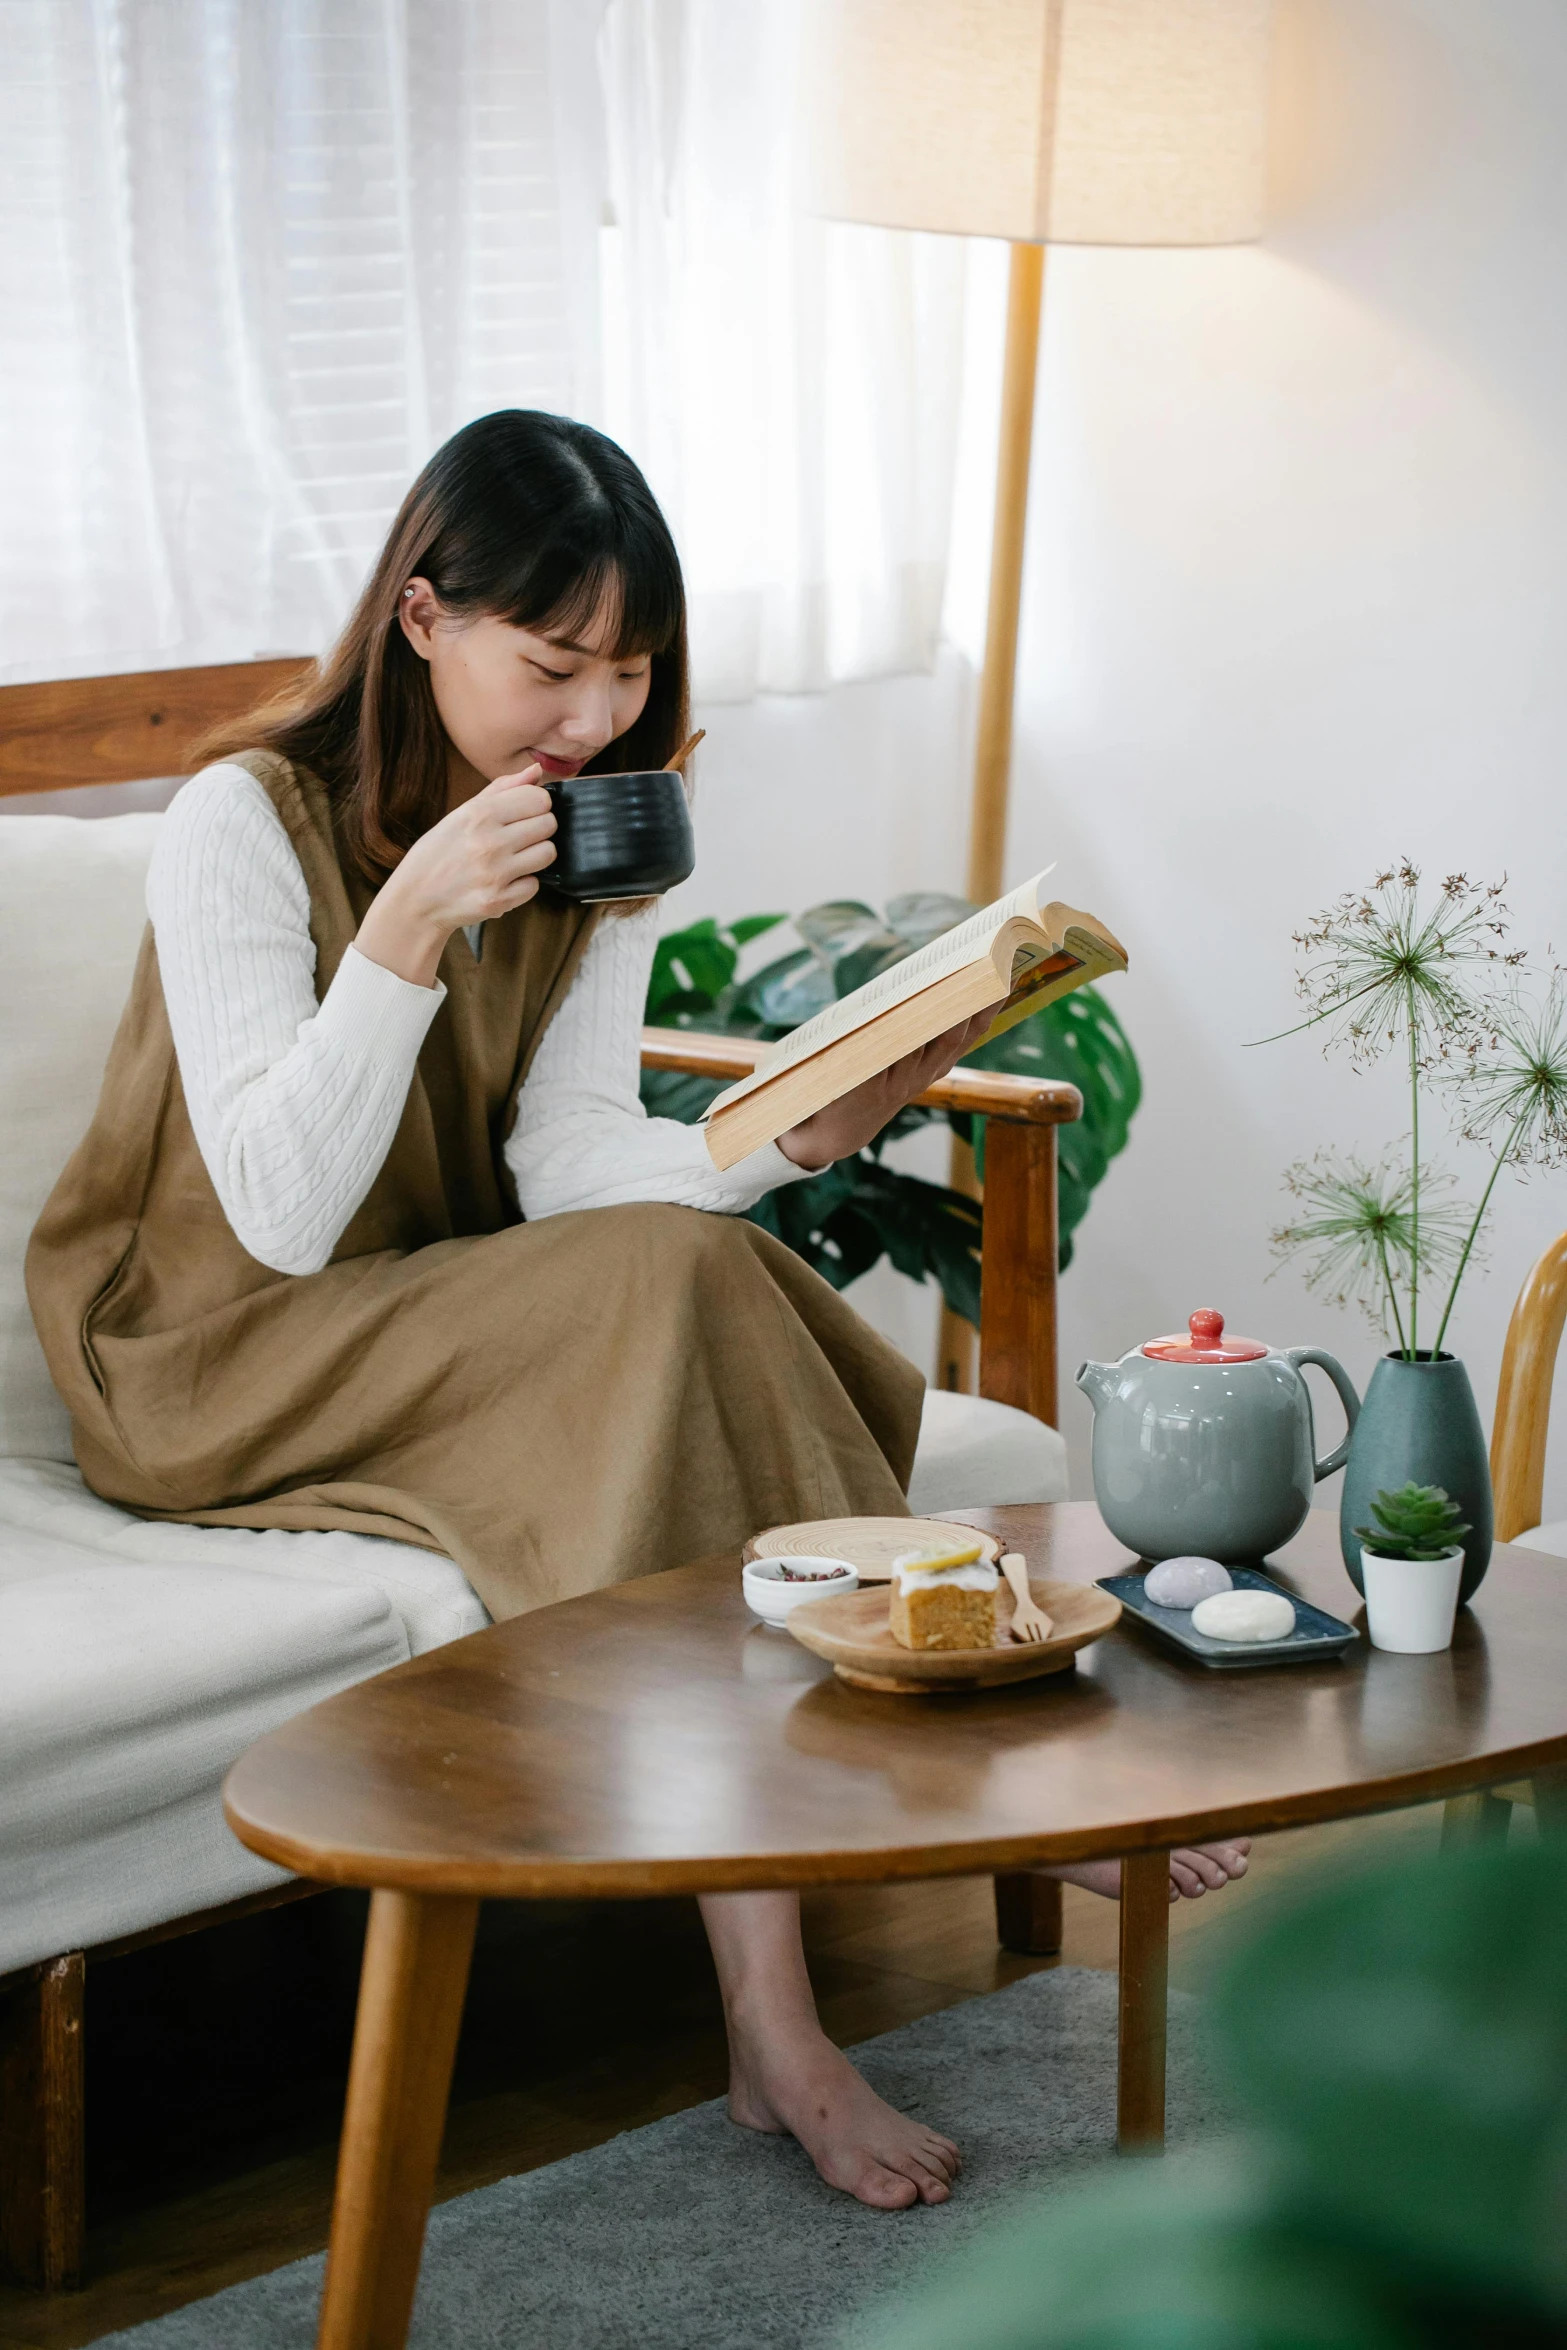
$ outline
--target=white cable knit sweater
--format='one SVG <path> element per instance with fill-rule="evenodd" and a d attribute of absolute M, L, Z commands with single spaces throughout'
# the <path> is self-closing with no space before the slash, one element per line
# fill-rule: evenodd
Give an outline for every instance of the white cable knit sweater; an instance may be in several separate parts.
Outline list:
<path fill-rule="evenodd" d="M 350 948 L 323 1000 L 316 997 L 307 883 L 268 794 L 245 769 L 225 763 L 206 769 L 179 792 L 164 821 L 149 870 L 147 896 L 169 1017 L 194 1134 L 224 1211 L 244 1247 L 263 1264 L 290 1275 L 321 1270 L 373 1181 L 392 1142 L 425 1033 L 446 989 L 416 987 Z M 640 1028 L 657 927 L 657 909 L 601 922 L 527 1076 L 505 1153 L 527 1219 L 634 1201 L 661 1201 L 735 1214 L 802 1172 L 771 1144 L 722 1175 L 713 1166 L 699 1129 L 647 1117 L 638 1097 Z"/>

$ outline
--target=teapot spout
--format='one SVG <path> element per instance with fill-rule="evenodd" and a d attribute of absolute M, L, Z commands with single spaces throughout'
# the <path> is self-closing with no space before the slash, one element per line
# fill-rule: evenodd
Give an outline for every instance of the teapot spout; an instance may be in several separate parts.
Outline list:
<path fill-rule="evenodd" d="M 1118 1366 L 1086 1361 L 1078 1369 L 1075 1383 L 1088 1397 L 1096 1412 L 1114 1393 L 1118 1378 Z"/>

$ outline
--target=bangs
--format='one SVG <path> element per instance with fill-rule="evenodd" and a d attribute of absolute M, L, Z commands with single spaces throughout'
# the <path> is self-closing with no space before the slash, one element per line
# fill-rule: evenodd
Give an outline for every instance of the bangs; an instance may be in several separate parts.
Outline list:
<path fill-rule="evenodd" d="M 669 653 L 681 638 L 684 616 L 683 595 L 678 572 L 671 574 L 668 563 L 644 562 L 631 567 L 620 550 L 604 549 L 562 578 L 562 565 L 552 583 L 538 576 L 556 566 L 538 563 L 523 595 L 502 615 L 509 623 L 564 644 L 586 642 L 596 627 L 604 628 L 602 656 L 614 661 Z"/>

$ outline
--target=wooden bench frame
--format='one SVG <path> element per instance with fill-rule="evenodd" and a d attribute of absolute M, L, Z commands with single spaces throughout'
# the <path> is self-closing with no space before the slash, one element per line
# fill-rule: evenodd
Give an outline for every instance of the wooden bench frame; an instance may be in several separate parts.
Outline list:
<path fill-rule="evenodd" d="M 294 1885 L 154 1927 L 91 1950 L 63 1953 L 0 1980 L 0 2266 L 20 2282 L 45 2289 L 69 2287 L 80 2276 L 85 2222 L 82 2055 L 87 1966 L 317 1890 Z M 920 1097 L 922 1102 L 988 1118 L 978 1391 L 1057 1424 L 1057 1207 L 1055 1128 L 1082 1116 L 1082 1097 L 1072 1085 L 959 1069 Z M 291 658 L 0 687 L 0 802 L 11 796 L 120 785 L 186 773 L 202 736 L 290 684 L 311 663 Z M 1057 1880 L 1021 1871 L 995 1879 L 999 1937 L 1009 1949 L 1043 1954 L 1061 1947 L 1061 1896 Z M 725 1078 L 748 1074 L 762 1047 L 743 1041 L 666 1028 L 643 1031 L 643 1066 Z"/>

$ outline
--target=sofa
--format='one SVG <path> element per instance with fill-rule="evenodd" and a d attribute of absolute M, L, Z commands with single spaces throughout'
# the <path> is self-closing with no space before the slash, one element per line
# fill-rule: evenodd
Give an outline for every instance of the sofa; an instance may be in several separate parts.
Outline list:
<path fill-rule="evenodd" d="M 249 1743 L 287 1717 L 359 1679 L 483 1626 L 486 1612 L 453 1562 L 418 1547 L 341 1532 L 257 1532 L 147 1523 L 91 1494 L 73 1464 L 67 1416 L 50 1383 L 25 1300 L 22 1263 L 32 1222 L 89 1119 L 144 925 L 144 874 L 161 817 L 136 813 L 102 818 L 0 815 L 0 1608 L 0 1976 L 268 1892 L 285 1879 L 234 1841 L 222 1822 L 219 1789 L 228 1767 Z M 910 1496 L 917 1510 L 1066 1497 L 1064 1446 L 1053 1427 L 1002 1402 L 931 1392 Z"/>

